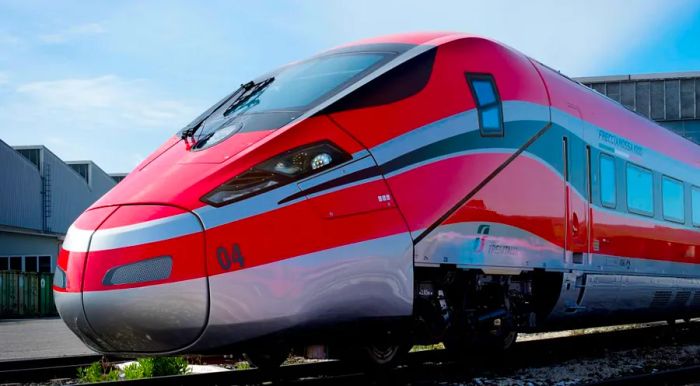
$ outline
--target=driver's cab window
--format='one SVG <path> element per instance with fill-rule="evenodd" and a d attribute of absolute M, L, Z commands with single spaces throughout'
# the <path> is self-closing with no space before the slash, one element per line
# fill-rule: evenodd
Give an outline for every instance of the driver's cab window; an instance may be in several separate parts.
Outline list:
<path fill-rule="evenodd" d="M 482 136 L 504 136 L 504 131 L 502 105 L 495 82 L 492 76 L 487 74 L 466 74 L 467 81 L 477 106 L 479 125 Z"/>

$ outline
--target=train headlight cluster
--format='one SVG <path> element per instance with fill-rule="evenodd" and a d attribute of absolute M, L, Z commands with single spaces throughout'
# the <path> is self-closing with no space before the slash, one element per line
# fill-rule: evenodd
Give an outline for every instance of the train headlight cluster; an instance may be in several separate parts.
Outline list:
<path fill-rule="evenodd" d="M 305 146 L 288 151 L 263 162 L 230 180 L 203 197 L 202 201 L 213 206 L 221 206 L 247 198 L 298 180 L 349 160 L 352 157 L 329 142 L 322 142 Z"/>
<path fill-rule="evenodd" d="M 311 169 L 314 170 L 319 169 L 323 167 L 332 163 L 333 159 L 331 155 L 327 153 L 323 153 L 316 155 L 311 161 Z"/>

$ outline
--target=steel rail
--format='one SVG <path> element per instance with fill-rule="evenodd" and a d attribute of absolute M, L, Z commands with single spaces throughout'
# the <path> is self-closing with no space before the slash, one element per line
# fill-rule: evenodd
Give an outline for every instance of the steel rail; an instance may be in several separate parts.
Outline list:
<path fill-rule="evenodd" d="M 348 361 L 334 361 L 288 365 L 272 372 L 255 369 L 243 370 L 231 370 L 214 373 L 195 374 L 95 383 L 103 386 L 116 385 L 128 386 L 133 385 L 198 385 L 202 384 L 235 385 L 258 384 L 266 382 L 274 384 L 288 383 L 303 384 L 357 384 L 364 380 L 373 381 L 384 378 L 390 384 L 402 380 L 415 384 L 429 384 L 438 379 L 462 380 L 481 375 L 485 372 L 498 373 L 507 373 L 520 368 L 546 365 L 584 356 L 598 355 L 608 349 L 624 349 L 646 346 L 656 347 L 679 337 L 691 341 L 700 341 L 700 323 L 689 323 L 674 327 L 654 326 L 632 329 L 518 342 L 511 351 L 498 360 L 481 358 L 478 354 L 469 360 L 469 365 L 451 359 L 444 350 L 433 350 L 409 354 L 405 364 L 392 369 L 367 372 L 367 368 Z M 0 362 L 0 383 L 13 382 L 39 382 L 57 378 L 76 378 L 78 367 L 84 367 L 103 358 L 97 355 L 88 356 L 19 360 Z M 600 385 L 628 384 L 615 380 L 601 381 Z M 685 374 L 680 370 L 669 370 L 669 377 L 674 372 Z M 692 377 L 693 369 L 684 370 Z M 643 377 L 648 375 L 636 375 L 632 377 Z"/>
<path fill-rule="evenodd" d="M 638 385 L 685 385 L 689 383 L 697 383 L 700 379 L 700 365 L 691 365 L 673 369 L 663 370 L 653 373 L 636 374 L 590 383 L 584 386 L 615 386 Z"/>
<path fill-rule="evenodd" d="M 0 361 L 0 383 L 21 382 L 28 382 L 38 380 L 44 380 L 62 378 L 75 378 L 77 373 L 77 368 L 88 366 L 93 362 L 102 360 L 103 355 L 85 355 L 45 358 L 10 360 Z"/>

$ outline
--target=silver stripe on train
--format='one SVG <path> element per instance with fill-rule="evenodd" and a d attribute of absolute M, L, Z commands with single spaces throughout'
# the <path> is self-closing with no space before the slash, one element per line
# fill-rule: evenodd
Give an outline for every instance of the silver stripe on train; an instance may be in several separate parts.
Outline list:
<path fill-rule="evenodd" d="M 370 317 L 406 316 L 412 314 L 413 290 L 413 268 L 412 241 L 408 233 L 402 233 L 316 252 L 242 270 L 211 276 L 209 282 L 211 297 L 210 315 L 208 325 L 201 339 L 193 348 L 202 349 L 215 346 L 223 339 L 241 341 L 306 324 L 311 321 L 333 323 Z"/>
<path fill-rule="evenodd" d="M 202 228 L 196 219 L 189 212 L 177 215 L 139 223 L 94 231 L 79 229 L 73 225 L 69 228 L 63 245 L 63 249 L 74 252 L 99 251 L 155 242 L 201 232 Z"/>

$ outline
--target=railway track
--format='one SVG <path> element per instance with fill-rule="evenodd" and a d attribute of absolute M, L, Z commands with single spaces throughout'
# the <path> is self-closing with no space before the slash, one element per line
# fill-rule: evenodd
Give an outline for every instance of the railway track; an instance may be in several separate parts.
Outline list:
<path fill-rule="evenodd" d="M 445 384 L 469 384 L 473 379 L 503 374 L 511 374 L 521 368 L 550 366 L 567 360 L 600 356 L 610 351 L 633 349 L 641 346 L 654 347 L 681 341 L 685 344 L 700 343 L 700 323 L 691 323 L 677 326 L 673 328 L 659 325 L 637 329 L 519 342 L 512 351 L 500 357 L 487 359 L 478 355 L 461 362 L 451 361 L 443 350 L 424 351 L 410 354 L 405 364 L 389 370 L 368 372 L 363 368 L 348 362 L 332 361 L 284 366 L 275 372 L 263 372 L 257 369 L 223 371 L 225 372 L 151 378 L 138 380 L 99 383 L 104 386 L 115 385 L 223 385 L 278 384 L 323 385 L 360 384 L 432 385 L 438 382 Z M 0 362 L 0 383 L 15 382 L 44 382 L 56 378 L 74 378 L 78 369 L 100 359 L 100 355 L 37 360 Z M 680 384 L 700 379 L 700 366 L 693 365 L 644 375 L 631 375 L 626 377 L 601 381 L 595 385 L 614 385 L 647 383 L 656 384 Z"/>
<path fill-rule="evenodd" d="M 700 379 L 700 365 L 693 365 L 669 370 L 659 371 L 654 373 L 631 375 L 614 379 L 606 380 L 594 383 L 590 383 L 584 386 L 617 386 L 640 385 L 665 385 L 663 386 L 679 385 L 696 384 Z"/>
<path fill-rule="evenodd" d="M 0 361 L 0 383 L 17 382 L 28 382 L 58 378 L 75 378 L 78 368 L 87 366 L 94 362 L 102 359 L 101 355 L 81 355 L 79 356 L 71 356 L 52 358 L 47 358 L 23 360 L 14 360 Z"/>

